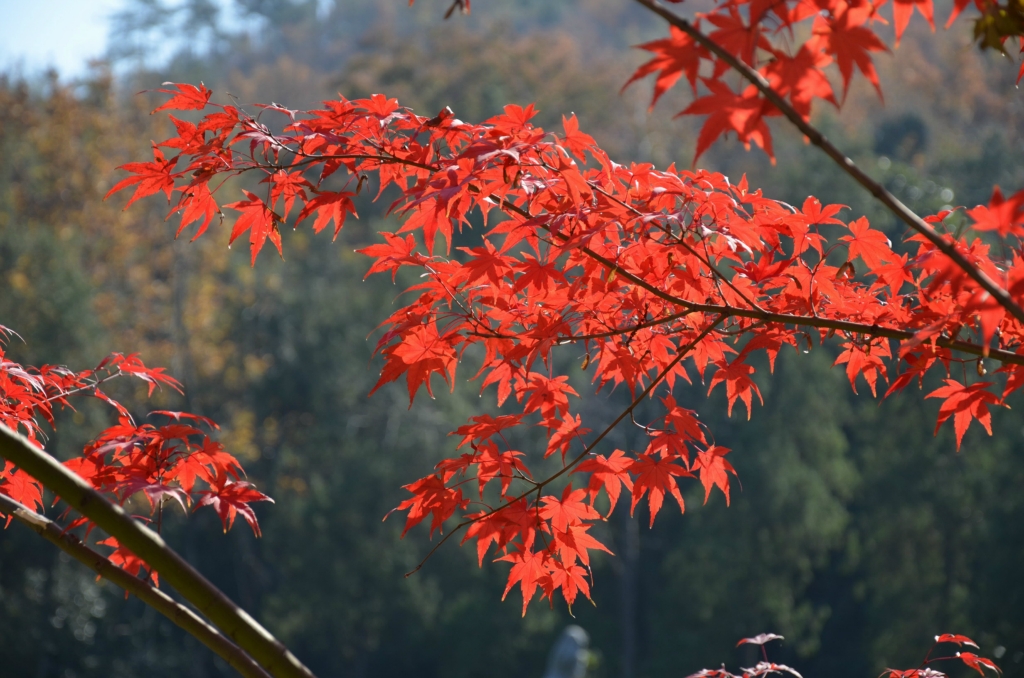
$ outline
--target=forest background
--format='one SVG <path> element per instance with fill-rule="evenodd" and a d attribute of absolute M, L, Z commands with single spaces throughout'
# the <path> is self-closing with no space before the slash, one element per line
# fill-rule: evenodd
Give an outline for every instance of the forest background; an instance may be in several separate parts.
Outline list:
<path fill-rule="evenodd" d="M 108 59 L 74 80 L 13 72 L 0 76 L 0 319 L 26 339 L 9 345 L 12 360 L 90 367 L 110 350 L 141 351 L 148 363 L 166 365 L 187 386 L 184 401 L 164 392 L 156 403 L 209 415 L 223 425 L 220 438 L 277 504 L 258 507 L 264 538 L 237 529 L 225 535 L 213 514 L 164 521 L 167 540 L 228 594 L 252 612 L 321 676 L 540 676 L 550 645 L 570 619 L 565 609 L 536 606 L 522 619 L 518 604 L 498 602 L 507 564 L 476 565 L 474 552 L 446 546 L 414 577 L 403 577 L 430 548 L 425 533 L 400 538 L 401 520 L 380 521 L 403 497 L 402 489 L 453 445 L 445 433 L 482 407 L 474 383 L 409 410 L 400 387 L 366 399 L 376 374 L 367 340 L 399 292 L 383 278 L 360 281 L 370 261 L 352 252 L 386 230 L 384 206 L 360 198 L 360 220 L 347 226 L 336 243 L 301 232 L 290 234 L 290 258 L 251 269 L 246 252 L 225 250 L 222 240 L 176 241 L 158 206 L 125 211 L 100 199 L 116 180 L 114 167 L 146 154 L 146 140 L 167 137 L 166 119 L 148 115 L 152 101 L 135 93 L 166 81 L 199 82 L 240 99 L 309 107 L 339 91 L 351 99 L 382 90 L 423 115 L 451 106 L 462 119 L 485 120 L 507 104 L 537 102 L 542 127 L 571 112 L 616 160 L 689 165 L 698 122 L 671 117 L 682 105 L 670 97 L 648 112 L 649 83 L 618 92 L 644 56 L 630 46 L 663 36 L 664 26 L 641 9 L 621 0 L 477 2 L 473 14 L 444 21 L 439 3 L 236 0 L 237 23 L 224 24 L 211 2 L 135 0 L 114 21 Z M 875 676 L 885 666 L 913 665 L 934 633 L 956 629 L 991 649 L 1008 676 L 1024 676 L 1024 402 L 993 415 L 994 437 L 971 430 L 957 454 L 950 429 L 931 435 L 937 404 L 910 392 L 882 403 L 852 392 L 828 349 L 804 357 L 782 353 L 775 378 L 758 383 L 768 402 L 747 421 L 726 419 L 723 395 L 704 403 L 697 383 L 689 401 L 730 449 L 744 486 L 727 509 L 719 496 L 683 516 L 666 514 L 652 531 L 620 506 L 607 525 L 614 558 L 597 558 L 595 604 L 573 610 L 595 648 L 592 676 L 632 678 L 685 675 L 702 667 L 753 660 L 731 647 L 739 637 L 770 630 L 787 636 L 776 657 L 811 678 Z M 973 49 L 966 31 L 935 37 L 916 19 L 894 58 L 878 59 L 884 90 L 893 94 L 883 106 L 864 82 L 853 87 L 840 119 L 822 108 L 815 122 L 917 213 L 987 202 L 992 184 L 1014 191 L 1024 186 L 1024 110 L 1011 67 Z M 155 612 L 107 585 L 17 524 L 0 533 L 0 675 L 40 677 L 221 676 L 231 670 Z M 764 188 L 767 195 L 799 204 L 808 194 L 850 206 L 846 219 L 864 215 L 896 240 L 903 230 L 792 130 L 776 127 L 778 166 L 734 142 L 715 145 L 700 164 Z M 107 413 L 87 407 L 67 417 L 49 448 L 69 456 L 102 427 Z M 621 411 L 623 394 L 611 394 L 591 406 Z"/>

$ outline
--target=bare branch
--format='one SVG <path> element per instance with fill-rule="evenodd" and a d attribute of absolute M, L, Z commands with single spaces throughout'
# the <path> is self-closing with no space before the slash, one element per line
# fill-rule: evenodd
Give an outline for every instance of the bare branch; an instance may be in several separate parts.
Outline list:
<path fill-rule="evenodd" d="M 5 513 L 43 537 L 102 577 L 132 594 L 193 636 L 226 661 L 245 678 L 271 678 L 269 674 L 241 649 L 193 611 L 176 601 L 159 589 L 119 568 L 107 558 L 80 541 L 76 535 L 64 531 L 53 521 L 0 493 L 0 512 Z"/>
<path fill-rule="evenodd" d="M 160 536 L 132 518 L 119 506 L 112 503 L 53 457 L 32 444 L 28 439 L 0 424 L 0 455 L 37 480 L 71 506 L 89 519 L 158 572 L 161 577 L 248 653 L 275 678 L 314 678 L 314 674 L 268 631 L 168 546 Z"/>

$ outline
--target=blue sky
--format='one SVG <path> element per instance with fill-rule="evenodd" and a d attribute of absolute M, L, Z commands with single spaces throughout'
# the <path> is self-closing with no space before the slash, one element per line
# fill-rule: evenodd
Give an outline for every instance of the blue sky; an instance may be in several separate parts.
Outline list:
<path fill-rule="evenodd" d="M 101 56 L 106 46 L 109 16 L 125 5 L 125 0 L 0 0 L 0 70 L 6 70 L 11 66 L 20 64 L 27 73 L 36 72 L 54 65 L 64 77 L 72 77 L 82 73 L 89 58 Z"/>

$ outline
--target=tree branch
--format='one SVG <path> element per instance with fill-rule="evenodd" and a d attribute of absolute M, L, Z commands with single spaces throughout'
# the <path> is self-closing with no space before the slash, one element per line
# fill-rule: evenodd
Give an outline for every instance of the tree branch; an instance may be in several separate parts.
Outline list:
<path fill-rule="evenodd" d="M 313 674 L 282 644 L 246 612 L 232 601 L 167 545 L 159 535 L 133 519 L 120 507 L 110 502 L 78 476 L 19 434 L 0 424 L 0 454 L 41 483 L 143 560 L 236 643 L 247 652 L 275 678 L 314 678 Z"/>
<path fill-rule="evenodd" d="M 795 126 L 842 169 L 901 220 L 914 230 L 923 235 L 938 249 L 949 258 L 1011 314 L 1016 319 L 1024 325 L 1024 311 L 1003 288 L 970 262 L 964 255 L 957 250 L 954 242 L 949 241 L 878 183 L 856 166 L 854 162 L 836 147 L 816 128 L 808 122 L 772 88 L 768 81 L 756 70 L 731 54 L 704 34 L 685 19 L 677 15 L 656 0 L 634 0 L 664 19 L 669 23 L 684 32 L 715 55 L 752 84 Z"/>
<path fill-rule="evenodd" d="M 663 300 L 683 308 L 688 312 L 697 311 L 718 314 L 728 317 L 746 317 L 766 322 L 807 326 L 869 335 L 898 340 L 913 339 L 915 332 L 843 320 L 828 319 L 815 316 L 803 316 L 765 311 L 757 308 L 744 309 L 723 305 L 693 303 L 668 293 L 623 268 L 611 260 L 595 252 L 588 247 L 581 247 L 581 251 L 611 271 Z M 989 348 L 973 343 L 945 338 L 936 338 L 936 345 L 974 355 L 992 358 L 1008 364 L 1024 365 L 1024 354 L 998 349 Z M 529 212 L 509 201 L 492 196 L 492 200 L 525 219 L 533 218 Z M 564 241 L 567 237 L 557 232 L 554 236 Z M 676 317 L 671 315 L 666 320 Z M 550 232 L 549 228 L 542 226 Z"/>
<path fill-rule="evenodd" d="M 162 591 L 116 566 L 107 558 L 80 541 L 76 535 L 63 531 L 55 522 L 0 493 L 0 513 L 5 513 L 43 537 L 99 575 L 132 594 L 193 636 L 226 661 L 245 678 L 271 678 L 269 674 L 241 649 L 193 611 L 179 603 Z"/>

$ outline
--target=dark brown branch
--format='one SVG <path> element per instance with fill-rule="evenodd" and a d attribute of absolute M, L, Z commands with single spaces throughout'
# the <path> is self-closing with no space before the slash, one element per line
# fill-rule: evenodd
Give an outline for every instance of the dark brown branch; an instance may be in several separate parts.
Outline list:
<path fill-rule="evenodd" d="M 769 82 L 753 68 L 731 54 L 693 26 L 690 22 L 674 13 L 656 0 L 634 0 L 685 33 L 714 54 L 757 88 L 783 115 L 842 169 L 901 220 L 926 238 L 1005 308 L 1016 319 L 1024 325 L 1024 309 L 1014 301 L 1007 291 L 973 264 L 957 249 L 954 242 L 949 241 L 878 183 L 872 179 L 834 145 L 816 128 L 808 122 L 770 86 Z"/>
<path fill-rule="evenodd" d="M 117 567 L 107 558 L 80 541 L 76 535 L 64 531 L 56 524 L 44 516 L 34 512 L 7 496 L 0 494 L 0 513 L 10 516 L 49 541 L 100 576 L 132 594 L 193 636 L 226 661 L 242 675 L 248 678 L 271 678 L 269 674 L 241 649 L 193 611 L 177 602 L 161 590 Z"/>
<path fill-rule="evenodd" d="M 275 678 L 314 678 L 313 674 L 282 644 L 246 612 L 232 601 L 167 545 L 159 535 L 135 520 L 119 506 L 110 502 L 82 479 L 21 435 L 0 424 L 0 455 L 41 483 L 73 508 L 88 518 L 159 573 L 161 577 L 217 626 Z"/>
<path fill-rule="evenodd" d="M 691 311 L 698 311 L 736 317 L 746 317 L 766 322 L 807 326 L 881 337 L 898 340 L 913 339 L 915 332 L 841 320 L 832 320 L 815 316 L 803 316 L 770 312 L 754 309 L 744 309 L 723 305 L 693 303 L 665 292 L 648 282 L 624 269 L 617 264 L 587 247 L 582 247 L 582 252 L 629 281 L 663 300 Z M 943 338 L 934 340 L 938 346 L 993 359 L 1009 364 L 1024 365 L 1024 355 L 1001 349 L 992 349 L 973 343 Z M 529 212 L 510 202 L 492 195 L 491 199 L 504 208 L 526 219 L 532 218 Z M 561 234 L 552 234 L 563 241 L 568 238 Z"/>

